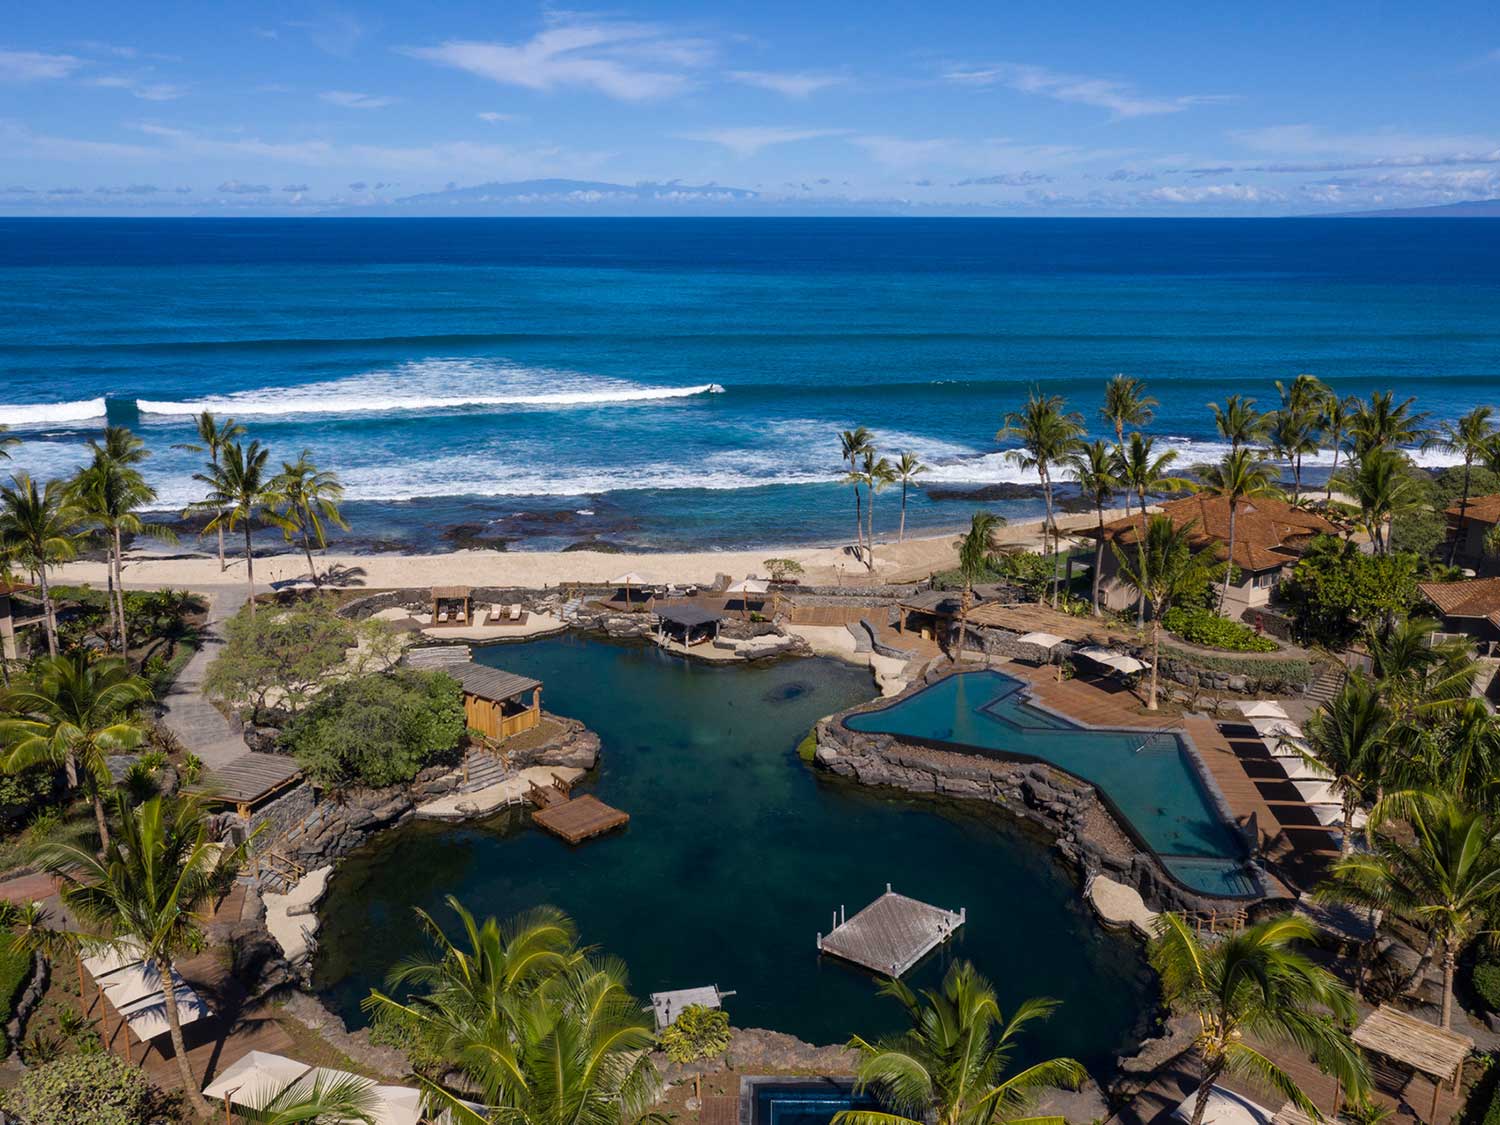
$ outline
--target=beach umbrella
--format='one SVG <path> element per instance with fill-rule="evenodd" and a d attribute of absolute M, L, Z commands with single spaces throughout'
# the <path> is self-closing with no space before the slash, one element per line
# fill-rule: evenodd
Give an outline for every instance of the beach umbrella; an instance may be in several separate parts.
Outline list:
<path fill-rule="evenodd" d="M 1289 720 L 1289 716 L 1280 703 L 1273 701 L 1252 701 L 1239 703 L 1238 708 L 1247 719 L 1263 718 Z"/>
<path fill-rule="evenodd" d="M 611 580 L 610 584 L 618 588 L 624 588 L 627 608 L 631 607 L 631 589 L 636 586 L 645 586 L 648 580 L 636 572 L 628 572 Z"/>
<path fill-rule="evenodd" d="M 770 590 L 769 581 L 751 578 L 747 578 L 726 588 L 725 594 L 740 594 L 742 603 L 742 617 L 748 617 L 748 595 L 755 594 L 764 595 Z"/>

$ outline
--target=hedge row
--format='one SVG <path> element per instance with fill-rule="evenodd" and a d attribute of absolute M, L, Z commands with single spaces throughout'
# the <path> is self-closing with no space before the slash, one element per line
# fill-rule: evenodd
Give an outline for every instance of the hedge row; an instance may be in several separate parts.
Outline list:
<path fill-rule="evenodd" d="M 1220 654 L 1186 650 L 1164 643 L 1161 652 L 1163 662 L 1170 661 L 1203 671 L 1243 677 L 1260 684 L 1278 683 L 1305 687 L 1316 678 L 1316 664 L 1304 657 L 1245 654 Z"/>

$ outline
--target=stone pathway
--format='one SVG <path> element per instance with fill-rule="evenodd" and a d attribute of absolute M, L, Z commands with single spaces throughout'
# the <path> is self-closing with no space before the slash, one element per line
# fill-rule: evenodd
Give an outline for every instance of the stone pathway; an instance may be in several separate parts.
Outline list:
<path fill-rule="evenodd" d="M 249 751 L 241 735 L 203 694 L 202 685 L 208 668 L 224 645 L 219 631 L 222 623 L 235 614 L 245 600 L 245 593 L 222 590 L 208 595 L 209 609 L 202 644 L 162 700 L 164 724 L 179 738 L 185 747 L 200 758 L 210 768 L 226 765 Z"/>

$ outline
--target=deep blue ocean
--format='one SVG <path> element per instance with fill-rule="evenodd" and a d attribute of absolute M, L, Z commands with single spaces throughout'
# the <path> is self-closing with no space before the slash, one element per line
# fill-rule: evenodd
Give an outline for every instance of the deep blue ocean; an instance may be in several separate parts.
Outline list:
<path fill-rule="evenodd" d="M 1310 371 L 1345 393 L 1392 387 L 1441 419 L 1500 396 L 1500 222 L 1465 220 L 607 219 L 276 220 L 0 220 L 0 420 L 25 440 L 13 464 L 42 476 L 72 471 L 106 418 L 138 428 L 155 452 L 148 473 L 168 509 L 193 501 L 199 457 L 170 448 L 191 438 L 189 416 L 204 407 L 240 420 L 280 458 L 308 449 L 346 482 L 355 539 L 443 549 L 445 530 L 462 523 L 523 549 L 595 539 L 643 547 L 837 542 L 849 520 L 849 490 L 839 485 L 837 430 L 864 423 L 889 455 L 910 449 L 934 466 L 910 504 L 908 531 L 961 525 L 976 501 L 930 498 L 926 491 L 1028 480 L 1002 457 L 994 433 L 1032 384 L 1062 395 L 1095 426 L 1103 381 L 1118 371 L 1143 377 L 1162 405 L 1151 428 L 1195 462 L 1218 452 L 1205 403 L 1237 391 L 1273 404 L 1275 380 Z M 897 492 L 879 498 L 877 524 L 894 534 Z M 1038 511 L 1034 499 L 990 504 L 1013 517 Z"/>

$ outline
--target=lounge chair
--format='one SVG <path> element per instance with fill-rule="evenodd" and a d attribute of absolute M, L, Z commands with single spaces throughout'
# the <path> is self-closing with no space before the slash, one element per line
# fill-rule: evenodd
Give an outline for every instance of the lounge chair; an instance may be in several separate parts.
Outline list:
<path fill-rule="evenodd" d="M 519 603 L 512 605 L 510 610 L 509 619 L 512 623 L 516 623 L 522 620 L 523 616 L 523 606 Z"/>
<path fill-rule="evenodd" d="M 485 623 L 489 625 L 501 624 L 504 614 L 504 607 L 497 604 L 491 604 L 488 610 Z"/>
<path fill-rule="evenodd" d="M 442 611 L 438 617 L 438 624 L 446 624 L 449 620 L 449 615 L 447 611 Z"/>

